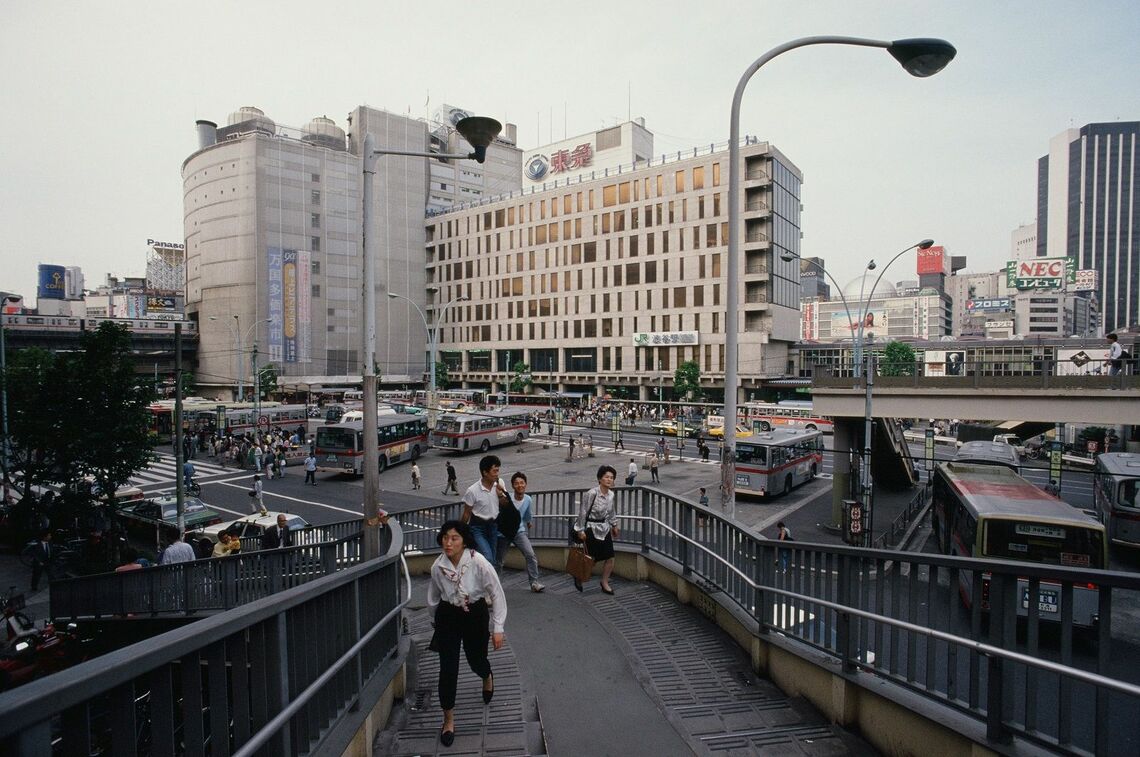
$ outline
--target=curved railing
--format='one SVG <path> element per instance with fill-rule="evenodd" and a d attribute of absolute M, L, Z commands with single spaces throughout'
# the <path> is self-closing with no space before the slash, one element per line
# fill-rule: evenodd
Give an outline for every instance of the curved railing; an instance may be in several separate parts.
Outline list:
<path fill-rule="evenodd" d="M 859 670 L 984 723 L 989 740 L 1000 743 L 1014 734 L 1050 748 L 1099 754 L 1126 753 L 1140 740 L 1140 721 L 1120 714 L 1140 710 L 1140 684 L 1120 679 L 1120 668 L 1111 662 L 1114 648 L 1129 654 L 1132 620 L 1117 608 L 1135 607 L 1140 597 L 1140 575 L 1025 563 L 991 562 L 985 565 L 989 610 L 976 601 L 968 609 L 960 599 L 961 587 L 969 586 L 975 597 L 983 596 L 983 573 L 975 560 L 937 555 L 766 540 L 715 512 L 649 488 L 617 488 L 616 502 L 622 529 L 618 549 L 636 552 L 681 574 L 714 601 L 726 607 L 756 634 L 789 637 L 829 654 L 849 673 Z M 530 539 L 542 546 L 567 545 L 569 524 L 584 490 L 531 493 L 537 518 Z M 408 552 L 433 552 L 438 525 L 460 513 L 461 505 L 450 504 L 402 514 Z M 1097 624 L 1083 629 L 1071 598 L 1076 587 L 1098 586 Z M 1023 598 L 1043 592 L 1058 599 L 1051 612 Z M 1018 643 L 1019 624 L 1024 630 L 1024 643 Z"/>
<path fill-rule="evenodd" d="M 403 666 L 398 651 L 402 614 L 409 590 L 402 555 L 402 534 L 398 524 L 391 524 L 384 555 L 147 640 L 0 695 L 0 752 L 30 757 L 58 754 L 250 755 L 258 751 L 271 755 L 341 754 Z"/>
<path fill-rule="evenodd" d="M 151 617 L 159 615 L 202 615 L 228 610 L 358 564 L 362 560 L 361 519 L 328 526 L 294 532 L 299 546 L 269 550 L 247 551 L 237 555 L 156 566 L 120 573 L 105 573 L 53 581 L 50 585 L 50 606 L 53 620 L 95 619 L 109 617 Z"/>

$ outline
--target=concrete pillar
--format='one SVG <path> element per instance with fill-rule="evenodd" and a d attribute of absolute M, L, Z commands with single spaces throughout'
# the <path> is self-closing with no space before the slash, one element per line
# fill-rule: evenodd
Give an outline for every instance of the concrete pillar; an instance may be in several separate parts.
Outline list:
<path fill-rule="evenodd" d="M 836 418 L 832 442 L 833 456 L 833 479 L 831 525 L 838 528 L 842 525 L 842 501 L 850 497 L 852 472 L 850 451 L 859 449 L 863 420 L 859 419 Z"/>

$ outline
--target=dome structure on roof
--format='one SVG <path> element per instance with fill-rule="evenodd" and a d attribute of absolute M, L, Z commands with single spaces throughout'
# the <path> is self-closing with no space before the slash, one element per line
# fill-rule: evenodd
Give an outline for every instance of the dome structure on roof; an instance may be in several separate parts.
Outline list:
<path fill-rule="evenodd" d="M 843 295 L 850 301 L 858 300 L 861 294 L 865 299 L 872 287 L 875 287 L 874 293 L 876 297 L 892 297 L 897 296 L 897 291 L 894 285 L 885 278 L 879 280 L 876 287 L 875 281 L 878 277 L 878 272 L 873 270 L 866 272 L 863 276 L 859 276 L 853 279 L 843 287 Z"/>

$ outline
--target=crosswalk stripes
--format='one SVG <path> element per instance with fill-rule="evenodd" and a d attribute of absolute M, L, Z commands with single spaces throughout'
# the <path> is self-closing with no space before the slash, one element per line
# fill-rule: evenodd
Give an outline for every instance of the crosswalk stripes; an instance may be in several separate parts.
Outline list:
<path fill-rule="evenodd" d="M 180 475 L 175 458 L 170 455 L 160 453 L 157 460 L 150 463 L 145 469 L 138 471 L 130 477 L 130 483 L 136 486 L 143 486 L 159 484 L 174 484 Z M 191 461 L 196 469 L 195 478 L 200 479 L 212 476 L 238 473 L 237 469 L 229 468 L 193 459 Z"/>

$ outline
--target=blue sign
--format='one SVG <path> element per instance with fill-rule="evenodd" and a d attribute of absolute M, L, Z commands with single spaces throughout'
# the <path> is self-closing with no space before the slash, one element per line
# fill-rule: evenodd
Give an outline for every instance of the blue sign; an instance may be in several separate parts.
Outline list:
<path fill-rule="evenodd" d="M 65 267 L 56 265 L 40 264 L 38 268 L 38 275 L 37 298 L 42 299 L 65 299 Z"/>

